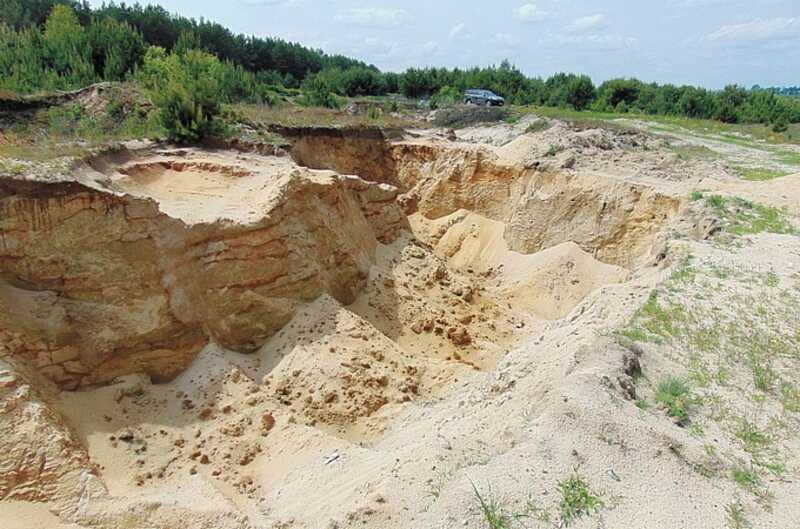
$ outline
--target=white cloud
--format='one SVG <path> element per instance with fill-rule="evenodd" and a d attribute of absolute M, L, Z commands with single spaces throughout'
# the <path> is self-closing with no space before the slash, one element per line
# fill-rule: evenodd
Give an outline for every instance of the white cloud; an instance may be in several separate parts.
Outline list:
<path fill-rule="evenodd" d="M 518 44 L 518 40 L 514 36 L 507 33 L 496 33 L 491 39 L 491 43 L 494 44 L 507 47 L 513 47 Z"/>
<path fill-rule="evenodd" d="M 526 22 L 534 22 L 546 18 L 547 13 L 539 9 L 537 5 L 533 3 L 528 3 L 521 6 L 515 10 L 515 16 L 520 20 Z"/>
<path fill-rule="evenodd" d="M 757 19 L 747 23 L 724 26 L 717 30 L 704 36 L 703 40 L 710 42 L 721 41 L 760 41 L 800 39 L 800 18 L 792 17 L 788 18 Z"/>
<path fill-rule="evenodd" d="M 573 33 L 580 33 L 603 27 L 607 25 L 606 17 L 602 14 L 596 14 L 594 15 L 586 16 L 575 19 L 566 27 L 566 30 Z"/>
<path fill-rule="evenodd" d="M 354 25 L 368 27 L 395 27 L 400 25 L 405 22 L 407 18 L 407 14 L 404 10 L 396 9 L 374 8 L 353 8 L 338 13 L 334 18 L 338 21 Z"/>
<path fill-rule="evenodd" d="M 347 35 L 343 41 L 335 43 L 330 47 L 330 51 L 357 57 L 369 63 L 380 63 L 385 68 L 401 70 L 413 66 L 425 64 L 436 64 L 439 48 L 438 44 L 434 41 L 428 41 L 410 44 L 376 37 L 361 38 L 356 35 Z"/>
<path fill-rule="evenodd" d="M 466 28 L 466 24 L 464 23 L 458 23 L 452 28 L 451 29 L 449 33 L 449 39 L 453 39 L 457 37 L 462 34 Z"/>
<path fill-rule="evenodd" d="M 619 35 L 609 34 L 591 34 L 587 35 L 563 34 L 549 34 L 539 42 L 545 46 L 556 47 L 568 46 L 581 49 L 588 51 L 613 51 L 631 47 L 637 44 L 638 40 L 636 38 Z"/>

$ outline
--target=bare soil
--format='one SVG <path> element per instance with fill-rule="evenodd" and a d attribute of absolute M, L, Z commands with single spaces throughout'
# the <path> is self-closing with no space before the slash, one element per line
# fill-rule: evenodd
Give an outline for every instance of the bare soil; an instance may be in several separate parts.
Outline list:
<path fill-rule="evenodd" d="M 641 131 L 575 130 L 556 120 L 545 128 L 523 122 L 450 131 L 417 129 L 393 134 L 322 129 L 296 131 L 288 155 L 138 145 L 96 157 L 60 177 L 7 177 L 0 182 L 0 421 L 6 434 L 0 442 L 0 521 L 12 528 L 200 528 L 489 527 L 482 499 L 506 527 L 748 527 L 790 528 L 800 516 L 798 482 L 800 240 L 795 233 L 731 233 L 707 196 L 737 197 L 784 209 L 773 211 L 795 225 L 800 206 L 796 174 L 767 182 L 745 182 L 708 161 L 679 159 L 659 139 Z M 599 502 L 570 518 L 563 484 L 572 476 Z M 683 417 L 663 399 L 662 382 L 672 377 L 687 383 Z"/>

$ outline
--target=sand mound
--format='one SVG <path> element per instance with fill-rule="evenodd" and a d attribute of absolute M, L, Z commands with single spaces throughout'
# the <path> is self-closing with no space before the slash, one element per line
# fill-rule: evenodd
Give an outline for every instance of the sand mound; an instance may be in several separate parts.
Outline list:
<path fill-rule="evenodd" d="M 434 236 L 435 250 L 454 268 L 460 270 L 471 270 L 485 277 L 491 288 L 515 306 L 528 310 L 539 317 L 547 319 L 556 319 L 564 317 L 590 293 L 605 285 L 623 282 L 628 278 L 628 271 L 620 267 L 599 262 L 572 242 L 565 242 L 534 254 L 521 254 L 510 249 L 504 238 L 505 225 L 470 212 L 462 211 L 432 222 L 416 217 L 414 224 L 429 224 L 421 229 Z"/>

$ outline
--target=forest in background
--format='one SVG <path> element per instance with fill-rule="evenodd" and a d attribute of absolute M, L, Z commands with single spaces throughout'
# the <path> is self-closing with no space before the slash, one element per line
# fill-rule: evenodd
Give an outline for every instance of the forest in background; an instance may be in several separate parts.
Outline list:
<path fill-rule="evenodd" d="M 613 79 L 596 86 L 587 75 L 559 73 L 548 78 L 528 77 L 507 61 L 495 66 L 465 69 L 411 68 L 402 73 L 386 72 L 358 60 L 313 49 L 278 39 L 238 35 L 216 23 L 171 14 L 161 7 L 108 3 L 96 9 L 76 0 L 5 0 L 0 7 L 0 89 L 15 93 L 29 93 L 80 88 L 99 81 L 133 81 L 149 92 L 172 136 L 192 140 L 213 132 L 215 118 L 227 103 L 246 102 L 273 105 L 289 94 L 300 104 L 338 108 L 345 97 L 376 96 L 399 93 L 409 98 L 424 99 L 434 108 L 459 103 L 466 88 L 487 88 L 506 98 L 509 104 L 546 106 L 605 112 L 634 113 L 718 120 L 727 123 L 768 123 L 776 133 L 785 130 L 788 124 L 800 122 L 800 101 L 794 88 L 748 88 L 732 85 L 720 90 L 642 82 L 636 79 Z"/>

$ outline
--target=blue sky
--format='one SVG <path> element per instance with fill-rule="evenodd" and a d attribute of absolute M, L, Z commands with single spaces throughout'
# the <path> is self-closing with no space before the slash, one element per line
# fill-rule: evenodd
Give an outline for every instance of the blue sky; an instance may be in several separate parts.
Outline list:
<path fill-rule="evenodd" d="M 355 56 L 386 70 L 401 70 L 413 65 L 464 66 L 493 64 L 507 58 L 529 75 L 546 76 L 559 71 L 586 73 L 598 81 L 620 76 L 634 76 L 647 81 L 695 84 L 716 88 L 732 82 L 747 85 L 800 85 L 800 0 L 415 0 L 399 1 L 342 0 L 148 0 L 187 16 L 204 17 L 221 23 L 236 32 L 284 38 L 328 51 Z M 97 6 L 102 0 L 91 0 Z"/>

